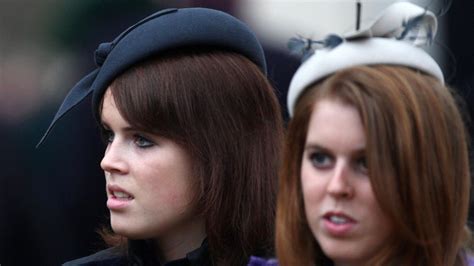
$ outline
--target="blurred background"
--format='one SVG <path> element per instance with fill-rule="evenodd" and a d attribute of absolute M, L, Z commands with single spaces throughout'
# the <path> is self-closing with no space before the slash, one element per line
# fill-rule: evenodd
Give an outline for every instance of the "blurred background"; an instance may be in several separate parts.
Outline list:
<path fill-rule="evenodd" d="M 356 18 L 355 0 L 202 0 L 198 1 L 144 0 L 50 0 L 44 1 L 22 0 L 0 0 L 0 232 L 0 265 L 58 265 L 65 261 L 90 254 L 104 247 L 96 231 L 107 224 L 107 218 L 104 179 L 99 164 L 104 149 L 87 100 L 69 114 L 55 127 L 42 147 L 34 149 L 65 95 L 79 79 L 94 68 L 93 54 L 99 43 L 109 41 L 138 20 L 163 8 L 172 7 L 202 6 L 226 11 L 246 21 L 257 33 L 264 46 L 269 68 L 269 76 L 284 109 L 290 78 L 300 63 L 299 59 L 290 56 L 286 48 L 286 40 L 297 35 L 320 39 L 330 32 L 342 33 L 354 30 Z M 466 0 L 453 1 L 451 6 L 447 0 L 414 1 L 440 15 L 439 36 L 430 51 L 442 65 L 448 84 L 454 87 L 466 103 L 466 113 L 473 115 L 474 55 L 474 38 L 471 31 L 474 27 L 474 2 Z M 362 26 L 372 20 L 377 13 L 395 1 L 391 0 L 362 1 Z"/>

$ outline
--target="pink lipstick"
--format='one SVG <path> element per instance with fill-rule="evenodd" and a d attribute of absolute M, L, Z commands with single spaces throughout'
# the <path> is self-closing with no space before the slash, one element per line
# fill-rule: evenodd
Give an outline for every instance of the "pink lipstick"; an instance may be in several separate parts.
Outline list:
<path fill-rule="evenodd" d="M 337 237 L 343 237 L 349 234 L 356 225 L 357 223 L 353 218 L 341 212 L 327 212 L 323 217 L 323 221 L 324 229 L 331 235 Z"/>
<path fill-rule="evenodd" d="M 134 198 L 130 193 L 120 187 L 116 185 L 108 185 L 107 188 L 108 193 L 107 207 L 112 211 L 117 211 L 122 210 L 129 206 Z"/>

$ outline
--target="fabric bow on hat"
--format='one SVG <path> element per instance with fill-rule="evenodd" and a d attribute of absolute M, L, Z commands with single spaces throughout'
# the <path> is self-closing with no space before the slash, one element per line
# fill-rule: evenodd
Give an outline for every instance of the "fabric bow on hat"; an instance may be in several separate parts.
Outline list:
<path fill-rule="evenodd" d="M 291 38 L 288 43 L 288 47 L 291 53 L 297 55 L 301 56 L 303 62 L 317 50 L 327 48 L 333 48 L 344 42 L 344 40 L 353 40 L 361 38 L 368 38 L 375 37 L 390 38 L 407 41 L 412 43 L 416 46 L 425 46 L 431 44 L 437 31 L 437 21 L 436 17 L 432 12 L 409 3 L 405 2 L 398 2 L 385 9 L 373 22 L 363 29 L 341 35 L 333 34 L 328 35 L 324 40 L 314 40 L 307 38 L 300 37 L 296 38 Z"/>
<path fill-rule="evenodd" d="M 378 37 L 389 38 L 411 42 L 411 43 L 416 46 L 430 45 L 437 31 L 437 21 L 436 17 L 432 12 L 408 2 L 398 2 L 390 6 L 386 9 L 376 18 L 374 22 L 364 29 L 349 33 L 343 36 L 347 40 L 362 38 Z"/>
<path fill-rule="evenodd" d="M 330 35 L 322 41 L 302 40 L 305 44 L 304 49 L 295 44 L 298 39 L 292 38 L 289 43 L 289 48 L 298 49 L 305 60 L 296 72 L 291 81 L 287 99 L 290 116 L 292 115 L 295 103 L 302 91 L 308 86 L 337 71 L 347 68 L 363 65 L 385 64 L 407 66 L 429 74 L 437 78 L 440 82 L 444 83 L 443 74 L 438 64 L 423 50 L 419 46 L 431 44 L 437 30 L 437 19 L 433 13 L 412 3 L 406 2 L 397 2 L 387 8 L 366 28 L 340 36 L 336 35 Z"/>

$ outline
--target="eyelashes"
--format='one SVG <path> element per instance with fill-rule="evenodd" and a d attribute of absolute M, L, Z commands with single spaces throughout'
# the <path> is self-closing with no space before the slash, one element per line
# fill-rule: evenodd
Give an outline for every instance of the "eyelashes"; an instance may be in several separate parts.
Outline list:
<path fill-rule="evenodd" d="M 155 144 L 154 142 L 145 137 L 140 134 L 134 134 L 133 136 L 135 145 L 140 148 L 148 148 L 154 146 Z"/>
<path fill-rule="evenodd" d="M 355 165 L 357 170 L 362 173 L 365 174 L 369 173 L 368 172 L 367 160 L 365 156 L 362 156 L 355 160 Z"/>
<path fill-rule="evenodd" d="M 333 157 L 327 154 L 327 153 L 317 151 L 315 152 L 310 153 L 309 158 L 313 166 L 318 169 L 325 169 L 329 168 L 333 165 L 334 161 Z"/>
<path fill-rule="evenodd" d="M 327 152 L 323 151 L 314 151 L 309 153 L 308 158 L 315 169 L 322 170 L 330 169 L 335 166 L 336 160 L 334 156 Z M 355 171 L 367 175 L 368 171 L 366 156 L 362 154 L 363 155 L 358 155 L 352 158 L 351 159 L 351 166 Z"/>
<path fill-rule="evenodd" d="M 100 131 L 101 138 L 104 144 L 109 144 L 113 141 L 114 135 L 114 133 L 110 130 L 108 128 L 102 127 Z"/>
<path fill-rule="evenodd" d="M 125 138 L 130 140 L 135 146 L 141 149 L 143 149 L 151 147 L 157 144 L 149 138 L 144 135 L 144 134 L 140 133 L 136 132 L 138 133 L 131 133 L 130 135 L 126 135 Z M 103 142 L 107 145 L 109 145 L 114 141 L 115 135 L 113 131 L 105 127 L 104 126 L 101 130 L 101 137 Z"/>

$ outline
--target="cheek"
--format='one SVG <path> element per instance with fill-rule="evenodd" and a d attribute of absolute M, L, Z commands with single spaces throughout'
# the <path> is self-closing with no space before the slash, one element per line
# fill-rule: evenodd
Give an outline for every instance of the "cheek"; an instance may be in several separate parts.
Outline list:
<path fill-rule="evenodd" d="M 169 206 L 181 207 L 185 207 L 189 205 L 192 201 L 194 193 L 193 192 L 188 186 L 181 186 L 177 185 L 173 186 L 174 185 L 167 189 L 166 194 L 166 201 L 171 205 Z"/>
<path fill-rule="evenodd" d="M 324 187 L 324 182 L 325 178 L 321 173 L 314 169 L 314 168 L 310 162 L 304 161 L 303 161 L 301 169 L 301 177 L 300 179 L 303 192 L 304 194 L 307 190 L 308 191 L 310 195 L 312 191 L 315 191 L 322 192 L 322 191 Z"/>
<path fill-rule="evenodd" d="M 318 212 L 320 207 L 322 198 L 324 195 L 324 184 L 321 182 L 322 178 L 313 170 L 311 165 L 303 163 L 301 170 L 301 185 L 302 189 L 305 208 L 309 220 L 312 217 L 311 213 Z"/>
<path fill-rule="evenodd" d="M 375 218 L 376 217 L 379 217 L 384 216 L 382 210 L 378 201 L 376 198 L 372 187 L 370 181 L 366 180 L 364 180 L 362 184 L 359 184 L 358 189 L 360 196 L 363 200 L 363 205 L 365 205 L 368 212 L 373 214 Z"/>
<path fill-rule="evenodd" d="M 178 180 L 169 179 L 157 177 L 151 182 L 146 182 L 145 188 L 147 196 L 153 204 L 165 204 L 171 207 L 176 207 L 184 205 L 188 203 L 191 199 L 193 195 L 192 191 L 193 192 L 188 184 L 183 182 L 178 182 Z"/>
<path fill-rule="evenodd" d="M 183 152 L 179 152 L 175 148 L 165 145 L 156 150 L 151 154 L 147 154 L 146 158 L 141 158 L 140 162 L 135 169 L 135 178 L 139 184 L 137 184 L 139 188 L 144 196 L 142 204 L 147 210 L 162 210 L 182 212 L 192 208 L 192 204 L 195 197 L 195 193 L 196 187 L 192 185 L 196 178 L 194 178 L 191 164 Z"/>
<path fill-rule="evenodd" d="M 185 173 L 177 168 L 170 171 L 157 171 L 147 180 L 142 182 L 144 190 L 146 190 L 147 197 L 151 207 L 160 205 L 165 206 L 168 208 L 181 209 L 186 209 L 193 201 L 195 193 L 195 188 L 191 183 L 189 173 Z"/>

